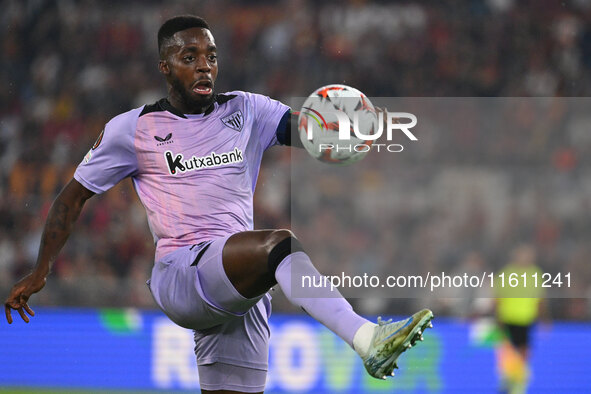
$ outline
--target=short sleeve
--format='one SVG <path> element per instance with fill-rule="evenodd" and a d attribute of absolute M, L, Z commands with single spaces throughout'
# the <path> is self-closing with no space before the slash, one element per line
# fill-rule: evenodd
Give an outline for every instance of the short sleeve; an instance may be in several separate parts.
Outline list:
<path fill-rule="evenodd" d="M 265 150 L 271 146 L 278 144 L 277 135 L 277 130 L 280 123 L 286 112 L 290 110 L 288 106 L 278 101 L 262 95 L 256 94 L 249 94 L 249 98 L 253 107 L 255 120 L 255 129 L 258 134 L 259 140 L 262 148 Z"/>
<path fill-rule="evenodd" d="M 86 155 L 75 171 L 74 178 L 88 189 L 98 194 L 105 192 L 126 177 L 134 175 L 138 171 L 138 167 L 134 143 L 135 129 L 141 108 L 119 115 L 108 122 L 95 143 Z"/>

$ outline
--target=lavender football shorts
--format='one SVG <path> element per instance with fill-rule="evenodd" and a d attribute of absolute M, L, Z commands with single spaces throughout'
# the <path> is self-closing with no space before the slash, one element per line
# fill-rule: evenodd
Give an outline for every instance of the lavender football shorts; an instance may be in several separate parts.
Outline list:
<path fill-rule="evenodd" d="M 265 371 L 268 369 L 268 344 L 270 333 L 268 321 L 271 312 L 270 295 L 266 294 L 260 297 L 248 299 L 239 294 L 226 276 L 222 263 L 222 251 L 229 236 L 195 245 L 180 248 L 155 263 L 148 285 L 157 304 L 172 321 L 183 327 L 194 330 L 196 359 L 199 366 L 208 366 L 208 371 L 203 377 L 212 375 L 212 367 L 225 364 Z M 260 381 L 260 373 L 253 374 L 253 380 Z M 259 384 L 253 381 L 250 385 L 251 389 Z"/>
<path fill-rule="evenodd" d="M 265 388 L 267 377 L 267 372 L 263 370 L 242 367 L 220 363 L 216 363 L 209 365 L 203 365 L 199 366 L 199 380 L 201 389 L 210 390 L 230 390 L 249 393 L 263 392 Z"/>

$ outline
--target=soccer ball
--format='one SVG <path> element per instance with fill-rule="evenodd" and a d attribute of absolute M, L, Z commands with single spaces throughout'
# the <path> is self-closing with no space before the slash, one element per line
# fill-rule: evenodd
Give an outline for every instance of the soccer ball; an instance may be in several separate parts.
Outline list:
<path fill-rule="evenodd" d="M 367 97 L 361 91 L 346 85 L 334 84 L 321 87 L 313 92 L 305 101 L 299 114 L 298 121 L 299 135 L 303 145 L 310 155 L 319 160 L 327 163 L 343 165 L 354 163 L 365 157 L 370 150 L 374 138 L 367 138 L 375 134 L 378 126 L 378 119 L 375 108 Z"/>

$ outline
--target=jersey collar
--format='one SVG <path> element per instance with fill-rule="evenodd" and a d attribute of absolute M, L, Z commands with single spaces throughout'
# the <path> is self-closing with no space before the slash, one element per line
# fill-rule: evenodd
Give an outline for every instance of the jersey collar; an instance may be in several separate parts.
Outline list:
<path fill-rule="evenodd" d="M 202 114 L 204 116 L 211 114 L 215 110 L 216 104 L 222 104 L 228 101 L 232 98 L 237 97 L 234 95 L 215 94 L 214 99 L 212 103 Z M 178 109 L 171 105 L 167 98 L 163 98 L 158 101 L 158 105 L 163 109 L 179 117 L 187 119 L 187 116 L 180 111 Z"/>

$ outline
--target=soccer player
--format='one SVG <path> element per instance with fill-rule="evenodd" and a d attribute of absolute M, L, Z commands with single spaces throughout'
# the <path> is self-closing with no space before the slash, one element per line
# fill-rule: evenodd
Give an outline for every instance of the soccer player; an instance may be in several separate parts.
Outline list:
<path fill-rule="evenodd" d="M 497 360 L 501 374 L 501 391 L 511 393 L 523 393 L 527 391 L 531 373 L 529 364 L 529 360 L 531 340 L 530 335 L 532 329 L 541 316 L 545 321 L 548 314 L 543 288 L 535 286 L 533 276 L 542 277 L 542 271 L 536 264 L 536 251 L 533 245 L 525 243 L 517 246 L 512 252 L 511 261 L 501 271 L 505 278 L 513 277 L 518 280 L 516 286 L 496 286 L 496 317 L 499 325 L 507 340 L 502 343 L 500 348 L 497 352 Z"/>
<path fill-rule="evenodd" d="M 146 105 L 117 116 L 108 122 L 94 145 L 77 168 L 73 178 L 58 195 L 51 208 L 45 225 L 36 266 L 32 272 L 15 284 L 5 303 L 6 319 L 12 323 L 11 309 L 15 309 L 26 323 L 34 313 L 27 303 L 30 296 L 43 288 L 52 263 L 65 243 L 86 200 L 98 193 L 103 193 L 126 177 L 131 177 L 137 193 L 145 208 L 156 245 L 155 264 L 148 284 L 155 301 L 168 317 L 178 325 L 194 330 L 200 383 L 203 392 L 263 392 L 268 360 L 270 288 L 278 283 L 290 300 L 347 342 L 362 358 L 367 371 L 378 379 L 392 373 L 399 355 L 420 338 L 433 316 L 430 310 L 423 310 L 402 321 L 372 323 L 355 313 L 346 300 L 328 289 L 321 289 L 312 297 L 297 297 L 292 294 L 292 285 L 301 275 L 320 276 L 299 242 L 289 230 L 253 230 L 253 195 L 263 151 L 275 144 L 291 145 L 290 109 L 282 103 L 260 95 L 238 91 L 214 94 L 214 84 L 218 73 L 217 48 L 207 22 L 196 16 L 177 16 L 165 22 L 158 31 L 159 70 L 166 79 L 168 96 L 151 105 Z"/>

